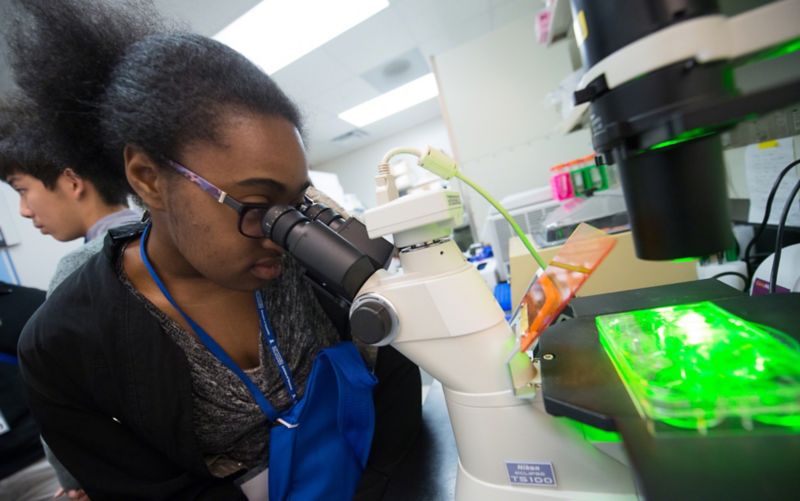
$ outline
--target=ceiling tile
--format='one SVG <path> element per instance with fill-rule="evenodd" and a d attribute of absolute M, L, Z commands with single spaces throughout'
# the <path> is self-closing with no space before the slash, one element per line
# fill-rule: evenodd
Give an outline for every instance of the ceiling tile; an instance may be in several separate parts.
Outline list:
<path fill-rule="evenodd" d="M 425 75 L 431 72 L 431 67 L 427 58 L 416 48 L 392 58 L 386 63 L 367 71 L 360 76 L 376 89 L 381 92 L 387 92 L 409 82 Z"/>
<path fill-rule="evenodd" d="M 345 81 L 333 87 L 310 100 L 308 104 L 317 106 L 321 109 L 330 113 L 336 115 L 380 94 L 380 93 L 360 77 L 356 77 Z"/>
<path fill-rule="evenodd" d="M 309 101 L 332 88 L 356 76 L 340 64 L 325 51 L 321 50 L 316 50 L 282 69 L 272 75 L 276 82 L 294 99 L 302 101 Z"/>
<path fill-rule="evenodd" d="M 458 28 L 463 20 L 474 17 L 479 14 L 485 13 L 489 8 L 489 0 L 438 0 L 434 2 L 423 0 L 407 0 L 395 6 L 397 13 L 408 26 L 415 39 L 421 43 L 427 40 L 440 36 L 444 33 Z"/>
<path fill-rule="evenodd" d="M 354 129 L 352 125 L 342 121 L 333 115 L 315 113 L 317 114 L 307 114 L 304 116 L 306 123 L 306 137 L 309 144 L 313 144 L 330 142 L 332 139 L 348 132 Z"/>
<path fill-rule="evenodd" d="M 393 7 L 398 16 L 407 27 L 412 36 L 418 43 L 423 41 L 436 35 L 439 31 L 442 21 L 441 17 L 438 11 L 433 11 L 432 7 L 420 8 L 416 0 L 407 0 Z"/>
<path fill-rule="evenodd" d="M 170 19 L 188 23 L 191 30 L 206 36 L 211 37 L 245 13 L 262 0 L 227 0 L 223 2 L 216 0 L 154 0 L 154 4 L 159 12 Z"/>
<path fill-rule="evenodd" d="M 335 38 L 323 46 L 322 49 L 355 74 L 360 74 L 370 70 L 388 61 L 391 57 L 408 51 L 416 47 L 416 42 L 406 25 L 393 9 L 388 8 L 352 29 Z"/>
<path fill-rule="evenodd" d="M 429 55 L 437 55 L 445 51 L 481 36 L 492 29 L 492 21 L 487 15 L 478 15 L 461 21 L 458 26 L 451 25 L 442 30 L 440 34 L 421 43 L 420 48 L 423 52 Z"/>

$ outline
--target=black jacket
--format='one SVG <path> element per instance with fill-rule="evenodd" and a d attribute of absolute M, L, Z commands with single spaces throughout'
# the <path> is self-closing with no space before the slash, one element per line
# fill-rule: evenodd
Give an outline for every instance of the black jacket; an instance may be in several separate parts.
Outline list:
<path fill-rule="evenodd" d="M 17 364 L 0 362 L 0 412 L 10 429 L 6 431 L 0 431 L 0 480 L 30 465 L 44 457 L 44 453 L 39 438 L 39 430 L 25 400 L 22 383 Z M 45 291 L 8 284 L 0 281 L 0 354 L 10 358 L 15 357 L 17 343 L 24 325 L 37 308 L 45 301 Z"/>
<path fill-rule="evenodd" d="M 216 479 L 208 471 L 193 431 L 191 381 L 188 363 L 182 351 L 162 330 L 157 320 L 119 280 L 114 269 L 114 260 L 124 239 L 113 240 L 109 237 L 104 249 L 61 284 L 25 327 L 18 347 L 20 364 L 30 406 L 41 427 L 43 437 L 59 459 L 93 500 L 130 498 L 143 499 L 245 499 L 240 490 L 229 480 Z"/>
<path fill-rule="evenodd" d="M 20 364 L 31 408 L 41 426 L 43 436 L 62 463 L 78 480 L 93 501 L 108 499 L 246 499 L 231 479 L 216 479 L 208 471 L 192 427 L 192 392 L 189 366 L 183 352 L 162 330 L 157 320 L 119 280 L 114 267 L 114 258 L 123 242 L 131 236 L 116 232 L 113 238 L 109 235 L 103 250 L 61 284 L 25 328 L 19 346 Z M 376 432 L 370 463 L 378 460 L 377 475 L 384 484 L 388 472 L 411 442 L 419 423 L 419 376 L 414 365 L 404 359 L 386 368 L 402 376 L 403 382 L 388 389 L 384 381 L 376 390 L 376 399 L 384 391 L 387 403 L 376 402 L 377 417 Z M 401 448 L 376 455 L 375 446 L 387 438 L 393 443 L 391 423 L 381 423 L 381 408 L 393 400 L 410 403 L 401 413 L 393 403 L 391 420 L 402 419 Z M 382 492 L 382 487 L 373 487 L 370 492 Z M 393 395 L 398 388 L 405 397 Z M 379 354 L 377 374 L 381 380 Z M 364 477 L 376 478 L 374 472 Z"/>

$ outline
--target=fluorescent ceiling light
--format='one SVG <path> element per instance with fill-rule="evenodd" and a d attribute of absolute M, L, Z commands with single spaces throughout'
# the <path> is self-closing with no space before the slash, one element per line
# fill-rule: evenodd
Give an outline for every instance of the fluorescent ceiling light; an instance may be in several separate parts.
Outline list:
<path fill-rule="evenodd" d="M 389 6 L 388 0 L 351 0 L 343 1 L 321 0 L 266 0 L 261 2 L 218 33 L 214 38 L 241 53 L 270 74 L 275 72 L 350 29 Z"/>
<path fill-rule="evenodd" d="M 431 72 L 417 79 L 361 104 L 339 114 L 339 118 L 348 122 L 357 127 L 362 127 L 377 121 L 435 97 L 439 94 L 435 78 Z"/>

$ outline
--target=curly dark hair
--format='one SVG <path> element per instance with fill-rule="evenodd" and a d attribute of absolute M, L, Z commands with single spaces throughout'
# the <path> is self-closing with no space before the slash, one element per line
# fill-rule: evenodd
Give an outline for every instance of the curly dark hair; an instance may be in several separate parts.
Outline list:
<path fill-rule="evenodd" d="M 19 98 L 11 97 L 0 103 L 0 180 L 5 180 L 14 174 L 28 174 L 42 181 L 46 187 L 53 189 L 59 176 L 66 166 L 51 154 L 58 149 L 53 143 L 54 136 L 47 126 L 35 112 L 35 107 Z"/>
<path fill-rule="evenodd" d="M 267 75 L 247 59 L 229 47 L 203 36 L 182 32 L 160 19 L 150 3 L 142 1 L 111 5 L 97 0 L 14 0 L 17 13 L 9 31 L 10 58 L 17 85 L 50 122 L 63 145 L 63 157 L 81 176 L 86 172 L 125 184 L 123 149 L 127 144 L 140 148 L 158 162 L 179 157 L 183 148 L 196 141 L 218 142 L 220 121 L 227 111 L 283 117 L 301 130 L 301 119 L 297 108 Z"/>

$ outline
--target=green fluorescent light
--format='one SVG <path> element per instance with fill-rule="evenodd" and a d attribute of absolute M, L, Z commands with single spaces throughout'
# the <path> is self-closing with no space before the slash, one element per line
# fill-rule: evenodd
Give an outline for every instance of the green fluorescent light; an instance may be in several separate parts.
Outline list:
<path fill-rule="evenodd" d="M 771 48 L 761 52 L 748 59 L 745 64 L 753 63 L 753 62 L 773 59 L 799 51 L 800 51 L 800 38 L 796 38 L 785 43 Z"/>
<path fill-rule="evenodd" d="M 585 424 L 582 426 L 585 439 L 591 442 L 623 442 L 620 433 L 608 431 Z"/>
<path fill-rule="evenodd" d="M 796 38 L 785 43 L 771 48 L 761 52 L 749 58 L 745 61 L 737 65 L 748 64 L 765 60 L 773 59 L 796 52 L 800 51 L 800 38 Z M 671 139 L 658 143 L 647 148 L 646 151 L 651 151 L 669 147 L 688 141 L 710 135 L 716 133 L 715 129 L 701 127 L 687 131 Z M 727 68 L 723 75 L 723 85 L 730 93 L 734 93 L 736 89 L 733 72 L 731 68 Z M 757 117 L 755 114 L 749 114 L 746 119 L 751 120 Z"/>
<path fill-rule="evenodd" d="M 800 429 L 800 346 L 797 341 L 771 329 L 746 321 L 709 302 L 691 304 L 601 316 L 596 319 L 600 340 L 641 415 L 646 419 L 652 433 L 672 433 L 688 430 L 701 433 L 758 432 L 799 433 Z"/>
<path fill-rule="evenodd" d="M 608 431 L 565 417 L 557 418 L 557 420 L 572 427 L 584 436 L 584 439 L 590 442 L 623 442 L 620 434 L 612 431 Z"/>
<path fill-rule="evenodd" d="M 438 87 L 433 73 L 429 73 L 424 76 L 356 106 L 339 114 L 339 118 L 357 127 L 362 127 L 377 121 L 435 97 L 438 95 Z"/>
<path fill-rule="evenodd" d="M 700 259 L 699 257 L 686 257 L 684 258 L 680 258 L 672 260 L 672 262 L 680 263 L 689 262 L 694 262 Z"/>
<path fill-rule="evenodd" d="M 213 37 L 240 52 L 270 75 L 352 28 L 389 6 L 388 0 L 349 0 L 345 2 L 338 2 L 327 0 L 263 0 Z"/>
<path fill-rule="evenodd" d="M 664 148 L 688 141 L 716 133 L 714 129 L 704 128 L 700 127 L 685 132 L 672 139 L 656 144 L 647 148 L 647 151 L 651 151 Z"/>

